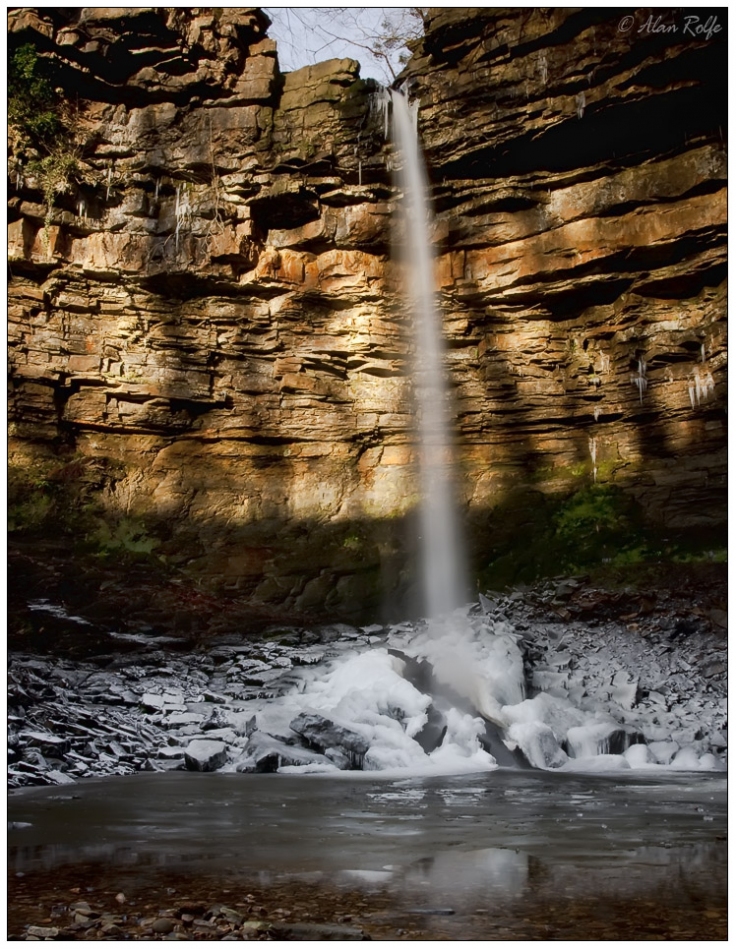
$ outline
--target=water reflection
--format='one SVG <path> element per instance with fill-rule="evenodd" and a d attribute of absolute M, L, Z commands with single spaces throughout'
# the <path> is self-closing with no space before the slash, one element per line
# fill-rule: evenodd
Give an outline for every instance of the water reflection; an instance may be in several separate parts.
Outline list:
<path fill-rule="evenodd" d="M 725 890 L 726 783 L 722 776 L 690 776 L 660 784 L 528 773 L 480 775 L 396 782 L 388 781 L 333 782 L 328 779 L 224 775 L 194 775 L 173 773 L 81 782 L 70 796 L 40 788 L 9 795 L 9 868 L 17 874 L 82 864 L 135 869 L 158 868 L 284 879 L 309 875 L 408 894 L 419 905 L 483 906 L 487 901 L 512 903 L 533 893 L 596 893 L 604 881 L 607 893 L 626 893 L 679 886 L 683 880 Z"/>
<path fill-rule="evenodd" d="M 520 896 L 528 882 L 530 856 L 524 853 L 496 848 L 487 848 L 482 850 L 444 853 L 422 859 L 411 864 L 402 875 L 402 885 L 412 888 L 418 886 L 433 888 L 453 897 L 460 893 L 466 897 L 482 894 L 509 897 Z"/>

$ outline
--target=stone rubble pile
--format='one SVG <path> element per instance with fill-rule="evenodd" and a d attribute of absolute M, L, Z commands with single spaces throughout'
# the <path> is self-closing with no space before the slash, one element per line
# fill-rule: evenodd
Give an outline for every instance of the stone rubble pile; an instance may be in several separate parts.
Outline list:
<path fill-rule="evenodd" d="M 281 629 L 275 642 L 219 644 L 186 657 L 146 648 L 118 659 L 108 656 L 87 663 L 17 654 L 9 659 L 9 756 L 8 775 L 11 788 L 31 784 L 67 784 L 86 776 L 174 770 L 215 771 L 243 753 L 255 728 L 251 703 L 274 698 L 293 688 L 299 681 L 296 669 L 338 656 L 347 647 L 370 646 L 369 637 L 351 628 L 337 625 L 315 630 Z M 272 746 L 280 743 L 259 733 L 253 744 L 268 742 L 261 770 L 276 770 Z M 305 750 L 292 748 L 293 763 L 304 764 L 316 757 Z"/>
<path fill-rule="evenodd" d="M 69 784 L 83 777 L 174 770 L 206 771 L 227 770 L 273 772 L 288 765 L 361 769 L 369 744 L 360 729 L 320 711 L 303 711 L 272 732 L 260 727 L 259 710 L 274 698 L 305 690 L 307 667 L 319 668 L 343 655 L 384 647 L 406 659 L 404 676 L 420 686 L 429 664 L 410 659 L 404 651 L 423 623 L 355 628 L 340 624 L 313 629 L 275 628 L 259 643 L 233 637 L 187 654 L 164 650 L 156 643 L 124 656 L 109 655 L 81 662 L 20 654 L 9 657 L 8 742 L 8 775 L 10 787 L 38 784 Z M 698 756 L 714 755 L 720 767 L 727 748 L 726 639 L 717 623 L 698 628 L 667 605 L 631 611 L 632 605 L 571 580 L 493 598 L 481 596 L 480 609 L 488 619 L 511 627 L 523 653 L 527 697 L 545 693 L 553 700 L 569 700 L 587 726 L 558 739 L 563 750 L 573 757 L 601 754 L 636 754 L 638 764 L 673 764 L 686 770 L 698 768 Z M 442 713 L 430 704 L 427 734 L 416 736 L 426 753 L 438 746 L 444 733 Z M 584 616 L 591 600 L 597 604 L 597 619 Z M 497 757 L 502 744 L 487 748 L 501 765 L 512 763 Z M 601 722 L 592 733 L 588 721 Z M 549 764 L 560 749 L 554 745 Z"/>
<path fill-rule="evenodd" d="M 483 608 L 493 619 L 506 618 L 522 634 L 529 695 L 541 691 L 568 701 L 584 711 L 604 710 L 628 731 L 638 733 L 648 746 L 650 763 L 670 764 L 684 747 L 721 757 L 727 750 L 726 613 L 711 608 L 698 627 L 691 619 L 682 618 L 682 611 L 644 596 L 589 590 L 582 581 L 573 578 L 541 585 L 530 593 L 517 592 L 493 599 L 482 597 Z"/>

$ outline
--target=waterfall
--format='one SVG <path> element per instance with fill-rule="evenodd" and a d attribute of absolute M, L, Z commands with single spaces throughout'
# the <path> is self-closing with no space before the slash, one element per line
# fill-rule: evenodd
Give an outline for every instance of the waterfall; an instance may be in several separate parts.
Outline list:
<path fill-rule="evenodd" d="M 429 221 L 428 186 L 416 125 L 418 103 L 411 104 L 401 92 L 391 91 L 393 115 L 393 145 L 401 157 L 399 179 L 406 215 L 406 260 L 407 284 L 412 312 L 416 351 L 414 371 L 418 419 L 421 502 L 421 571 L 426 615 L 435 618 L 449 613 L 464 601 L 466 594 L 464 559 L 457 516 L 454 505 L 451 424 L 448 387 L 444 365 L 444 346 L 441 317 L 436 300 L 433 257 L 428 230 Z"/>

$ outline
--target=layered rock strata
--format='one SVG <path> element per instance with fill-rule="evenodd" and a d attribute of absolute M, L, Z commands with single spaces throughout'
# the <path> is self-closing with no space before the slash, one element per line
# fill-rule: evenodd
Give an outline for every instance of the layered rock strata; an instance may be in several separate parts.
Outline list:
<path fill-rule="evenodd" d="M 283 613 L 358 614 L 387 601 L 404 610 L 411 599 L 413 514 L 417 500 L 410 355 L 400 268 L 391 263 L 392 162 L 373 82 L 360 80 L 357 62 L 342 59 L 282 75 L 265 16 L 256 9 L 42 9 L 11 12 L 12 41 L 32 43 L 57 65 L 58 80 L 75 112 L 77 171 L 50 209 L 34 169 L 10 157 L 10 471 L 41 465 L 84 487 L 122 540 L 143 523 L 155 554 L 214 589 L 235 592 Z M 725 513 L 725 32 L 689 35 L 683 12 L 661 12 L 667 31 L 648 31 L 644 20 L 626 32 L 611 11 L 478 9 L 434 11 L 407 70 L 433 185 L 436 219 L 432 230 L 458 424 L 463 503 L 480 562 L 488 560 L 509 506 L 524 510 L 529 498 L 612 480 L 637 498 L 652 518 L 673 528 L 723 525 Z"/>

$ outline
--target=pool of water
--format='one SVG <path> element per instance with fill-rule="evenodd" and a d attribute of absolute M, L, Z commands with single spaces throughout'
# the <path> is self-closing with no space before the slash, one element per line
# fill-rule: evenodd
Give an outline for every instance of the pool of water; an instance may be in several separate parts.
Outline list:
<path fill-rule="evenodd" d="M 481 899 L 519 900 L 532 886 L 594 893 L 604 879 L 608 895 L 706 882 L 713 894 L 725 889 L 726 780 L 722 774 L 679 774 L 662 781 L 646 776 L 578 775 L 498 770 L 494 772 L 453 777 L 395 778 L 368 775 L 314 776 L 161 773 L 87 780 L 71 787 L 23 789 L 9 793 L 9 872 L 18 875 L 64 867 L 98 864 L 142 874 L 159 871 L 218 872 L 266 881 L 299 878 L 346 880 L 357 886 L 382 886 L 432 905 L 466 903 Z"/>

